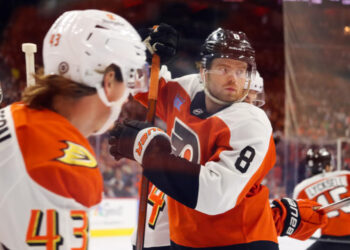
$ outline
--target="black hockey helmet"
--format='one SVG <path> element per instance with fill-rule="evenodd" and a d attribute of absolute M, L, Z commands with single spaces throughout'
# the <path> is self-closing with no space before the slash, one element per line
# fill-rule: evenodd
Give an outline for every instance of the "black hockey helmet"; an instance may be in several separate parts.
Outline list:
<path fill-rule="evenodd" d="M 219 28 L 212 32 L 207 38 L 201 48 L 201 61 L 203 68 L 208 69 L 211 63 L 214 58 L 229 58 L 245 62 L 249 65 L 248 68 L 251 72 L 249 72 L 255 74 L 256 67 L 255 58 L 255 52 L 250 43 L 245 33 L 240 31 L 239 32 Z"/>
<path fill-rule="evenodd" d="M 311 169 L 312 176 L 313 175 L 318 174 L 323 172 L 324 171 L 326 166 L 331 166 L 331 155 L 329 151 L 325 148 L 320 148 L 319 150 L 313 149 L 315 148 L 310 148 L 307 152 L 306 159 L 306 163 L 307 167 Z"/>

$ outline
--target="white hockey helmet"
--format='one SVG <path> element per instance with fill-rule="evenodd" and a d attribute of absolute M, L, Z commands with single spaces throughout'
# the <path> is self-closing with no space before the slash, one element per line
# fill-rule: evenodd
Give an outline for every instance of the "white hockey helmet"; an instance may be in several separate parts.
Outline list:
<path fill-rule="evenodd" d="M 264 81 L 262 77 L 260 75 L 258 71 L 257 70 L 255 76 L 251 84 L 249 90 L 250 93 L 255 92 L 256 94 L 256 98 L 255 96 L 254 100 L 251 100 L 253 105 L 260 107 L 262 107 L 265 103 L 264 83 Z M 247 89 L 248 88 L 248 84 L 245 84 L 245 89 Z M 249 96 L 249 93 L 248 94 Z"/>
<path fill-rule="evenodd" d="M 110 65 L 114 64 L 120 68 L 124 83 L 130 88 L 135 87 L 135 80 L 138 80 L 137 73 L 144 69 L 146 61 L 145 47 L 141 40 L 140 36 L 130 23 L 123 18 L 110 12 L 98 10 L 76 10 L 64 12 L 55 22 L 45 36 L 43 48 L 43 57 L 45 74 L 56 74 L 61 75 L 76 82 L 95 88 L 101 93 L 104 70 Z M 99 93 L 102 100 L 106 105 L 110 106 L 106 98 Z"/>
<path fill-rule="evenodd" d="M 123 80 L 129 90 L 137 87 L 141 88 L 148 82 L 147 72 L 145 48 L 140 36 L 130 23 L 123 18 L 113 13 L 99 10 L 76 10 L 63 13 L 55 22 L 48 31 L 44 39 L 43 52 L 44 70 L 45 74 L 55 74 L 60 75 L 73 81 L 87 86 L 96 88 L 99 97 L 106 106 L 111 107 L 111 112 L 109 117 L 104 124 L 95 134 L 100 134 L 105 132 L 113 123 L 118 117 L 123 103 L 129 95 L 129 91 L 125 91 L 122 97 L 115 102 L 111 102 L 107 99 L 106 94 L 102 85 L 105 69 L 112 64 L 116 65 L 120 68 Z M 142 79 L 138 74 L 142 71 Z"/>

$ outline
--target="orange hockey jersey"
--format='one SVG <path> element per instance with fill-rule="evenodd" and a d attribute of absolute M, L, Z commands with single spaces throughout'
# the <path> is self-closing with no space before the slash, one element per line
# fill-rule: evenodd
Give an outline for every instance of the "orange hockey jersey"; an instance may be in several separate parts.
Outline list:
<path fill-rule="evenodd" d="M 191 183 L 186 182 L 186 187 L 181 186 L 187 177 L 174 169 L 172 177 L 164 181 L 158 180 L 156 175 L 151 181 L 168 195 L 168 206 L 171 241 L 179 246 L 196 248 L 207 247 L 230 246 L 240 244 L 265 241 L 273 243 L 277 243 L 277 236 L 268 199 L 268 189 L 261 184 L 262 179 L 273 166 L 275 161 L 275 150 L 271 125 L 264 111 L 250 104 L 244 103 L 237 103 L 223 109 L 215 114 L 211 115 L 205 112 L 203 87 L 200 83 L 199 74 L 187 76 L 167 82 L 162 78 L 160 82 L 159 97 L 157 105 L 157 115 L 167 123 L 167 132 L 171 138 L 173 153 L 201 166 L 196 180 Z M 139 93 L 134 97 L 146 106 L 147 103 L 147 93 Z M 180 200 L 184 196 L 192 198 L 190 202 Z M 170 187 L 156 185 L 164 182 Z M 186 206 L 181 203 L 187 203 L 192 205 Z"/>
<path fill-rule="evenodd" d="M 298 184 L 295 189 L 293 195 L 296 200 L 300 198 L 313 200 L 323 205 L 327 205 L 333 203 L 350 196 L 350 171 L 335 171 L 333 172 L 321 173 L 305 180 Z M 321 231 L 321 235 L 338 236 L 350 236 L 350 206 L 346 206 L 336 211 L 328 212 L 328 223 Z"/>
<path fill-rule="evenodd" d="M 0 243 L 11 249 L 57 249 L 61 250 L 82 249 L 87 249 L 88 231 L 88 209 L 101 201 L 103 189 L 102 177 L 97 167 L 97 163 L 93 152 L 86 138 L 67 120 L 57 113 L 47 110 L 34 110 L 20 103 L 16 103 L 0 110 Z"/>

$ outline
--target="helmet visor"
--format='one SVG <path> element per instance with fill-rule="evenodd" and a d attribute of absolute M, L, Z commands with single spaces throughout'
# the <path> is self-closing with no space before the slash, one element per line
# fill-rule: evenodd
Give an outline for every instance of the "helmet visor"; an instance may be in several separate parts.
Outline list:
<path fill-rule="evenodd" d="M 265 93 L 263 92 L 258 92 L 256 96 L 255 100 L 252 101 L 252 104 L 258 107 L 262 107 L 265 103 Z"/>

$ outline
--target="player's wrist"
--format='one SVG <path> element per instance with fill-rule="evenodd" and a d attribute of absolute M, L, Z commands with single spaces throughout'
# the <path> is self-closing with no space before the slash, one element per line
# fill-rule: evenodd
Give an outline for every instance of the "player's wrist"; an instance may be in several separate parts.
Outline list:
<path fill-rule="evenodd" d="M 131 159 L 136 161 L 142 165 L 144 165 L 146 159 L 148 161 L 157 160 L 157 155 L 166 153 L 170 154 L 171 150 L 170 138 L 164 131 L 156 127 L 151 124 L 146 122 L 134 121 L 127 121 L 123 123 L 117 123 L 114 128 L 110 132 L 110 139 L 109 137 L 110 151 L 111 155 L 117 160 L 123 157 Z"/>
<path fill-rule="evenodd" d="M 149 162 L 156 161 L 159 155 L 165 153 L 170 155 L 171 149 L 170 138 L 164 131 L 159 128 L 155 127 L 150 127 L 141 130 L 137 135 L 134 143 L 133 150 L 133 156 L 136 161 L 144 166 L 148 164 L 145 163 Z"/>
<path fill-rule="evenodd" d="M 298 205 L 296 201 L 290 198 L 284 198 L 280 200 L 275 200 L 272 202 L 273 206 L 279 208 L 281 213 L 282 220 L 284 223 L 282 231 L 280 236 L 291 236 L 297 229 L 301 221 Z"/>

